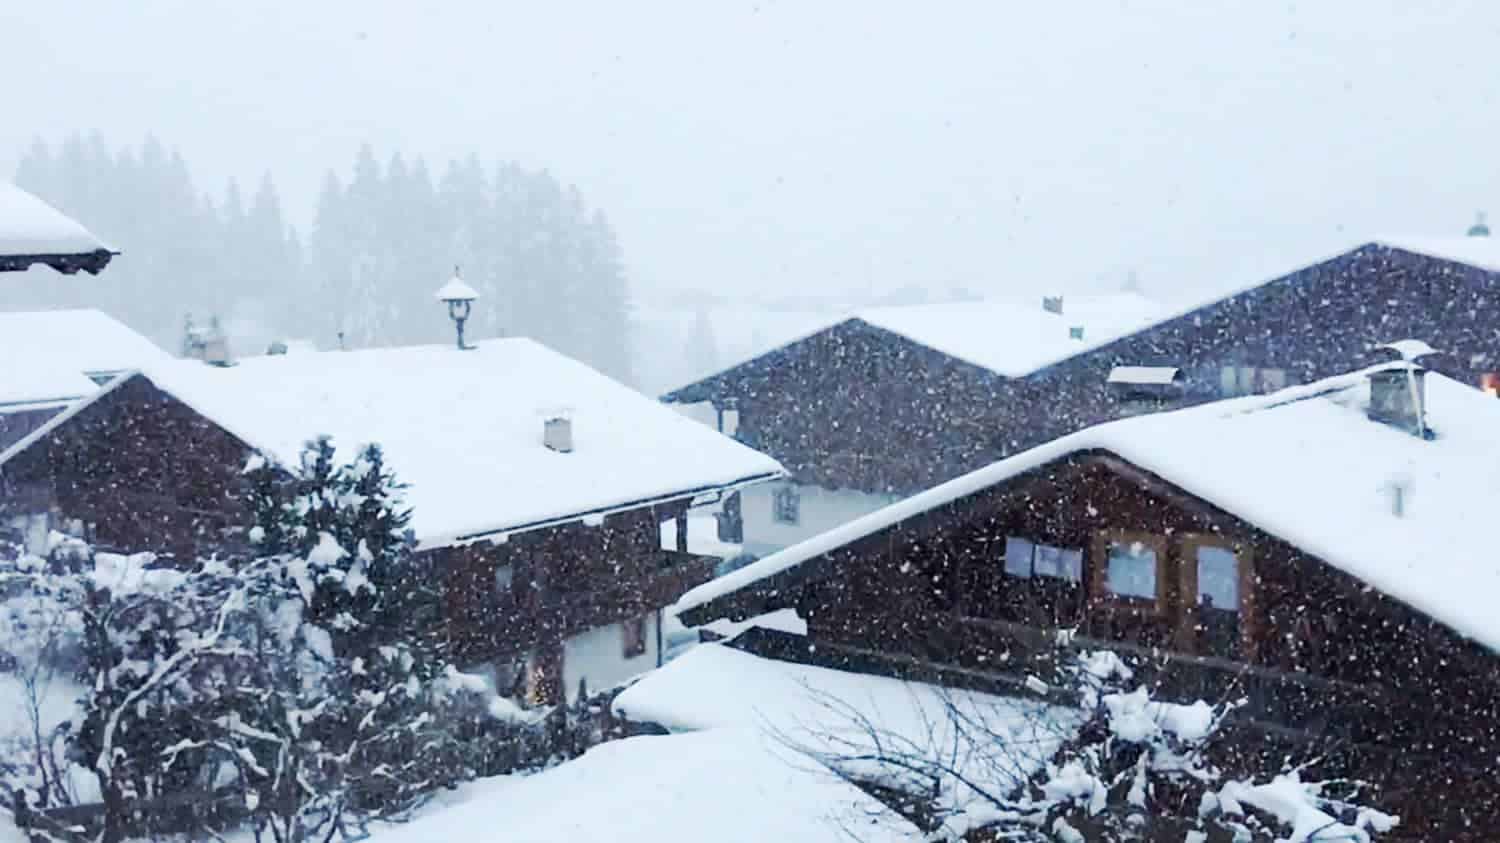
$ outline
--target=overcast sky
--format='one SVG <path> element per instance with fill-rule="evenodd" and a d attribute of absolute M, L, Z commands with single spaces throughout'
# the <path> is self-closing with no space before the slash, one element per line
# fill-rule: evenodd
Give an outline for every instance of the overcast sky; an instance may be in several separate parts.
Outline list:
<path fill-rule="evenodd" d="M 31 139 L 100 128 L 112 144 L 135 143 L 149 130 L 185 153 L 199 181 L 217 192 L 231 175 L 251 187 L 267 167 L 275 173 L 294 220 L 307 222 L 320 175 L 332 165 L 346 172 L 360 143 L 426 156 L 433 167 L 470 152 L 547 168 L 581 188 L 618 226 L 637 287 L 843 293 L 960 285 L 991 291 L 1114 285 L 1132 267 L 1155 294 L 1222 283 L 1248 255 L 1309 258 L 1382 233 L 1461 234 L 1478 208 L 1500 209 L 1500 4 L 1369 0 L 1281 3 L 1098 2 L 1094 3 L 661 2 L 499 3 L 490 0 L 265 2 L 198 0 L 15 0 L 6 4 L 0 63 L 0 166 L 8 172 Z"/>

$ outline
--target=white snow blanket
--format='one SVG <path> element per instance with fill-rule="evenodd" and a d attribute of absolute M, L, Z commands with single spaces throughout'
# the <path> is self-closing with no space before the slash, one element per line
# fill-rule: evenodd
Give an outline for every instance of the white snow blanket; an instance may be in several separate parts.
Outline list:
<path fill-rule="evenodd" d="M 81 225 L 33 195 L 6 181 L 0 181 L 0 256 L 65 255 L 83 254 L 109 248 Z"/>
<path fill-rule="evenodd" d="M 598 745 L 579 758 L 530 777 L 498 778 L 474 787 L 477 792 L 457 806 L 429 813 L 405 825 L 375 828 L 371 843 L 432 843 L 439 840 L 472 843 L 550 843 L 557 841 L 609 841 L 613 843 L 655 843 L 700 840 L 722 843 L 846 843 L 851 840 L 879 843 L 919 839 L 918 831 L 859 790 L 754 729 L 738 728 L 679 735 L 636 737 Z"/>
<path fill-rule="evenodd" d="M 1022 699 L 1003 697 L 762 658 L 719 644 L 702 644 L 639 680 L 617 697 L 613 707 L 618 716 L 635 722 L 656 724 L 675 732 L 755 729 L 850 774 L 875 778 L 895 785 L 903 772 L 869 759 L 879 745 L 892 752 L 944 758 L 970 782 L 992 793 L 1008 793 L 1045 764 L 1082 721 L 1080 712 Z M 956 780 L 945 783 L 943 801 L 956 810 L 980 801 L 967 785 Z"/>
<path fill-rule="evenodd" d="M 103 312 L 92 308 L 46 311 L 0 312 L 0 403 L 74 398 L 93 393 L 96 387 L 84 374 L 107 374 L 148 367 L 174 359 L 149 340 Z"/>
<path fill-rule="evenodd" d="M 285 464 L 295 465 L 305 442 L 319 435 L 331 435 L 343 460 L 367 443 L 379 443 L 398 478 L 410 485 L 406 501 L 413 509 L 412 527 L 423 547 L 443 546 L 481 535 L 503 538 L 503 533 L 772 478 L 784 473 L 778 462 L 697 423 L 574 360 L 525 338 L 479 342 L 472 351 L 434 345 L 245 358 L 227 369 L 182 360 L 148 367 L 144 373 L 155 383 L 246 442 Z M 543 446 L 544 421 L 557 415 L 571 419 L 573 452 L 562 453 Z"/>
<path fill-rule="evenodd" d="M 1493 542 L 1483 528 L 1500 508 L 1500 450 L 1494 436 L 1500 428 L 1500 400 L 1437 374 L 1426 375 L 1427 420 L 1436 437 L 1430 441 L 1368 418 L 1369 384 L 1365 372 L 1358 372 L 1265 395 L 1219 402 L 1173 412 L 1136 417 L 1089 428 L 976 471 L 800 543 L 688 592 L 674 608 L 679 612 L 733 592 L 841 546 L 1075 452 L 1097 449 L 1113 453 L 1427 614 L 1494 651 L 1500 652 L 1500 567 L 1494 563 Z M 1396 489 L 1400 488 L 1401 514 L 1395 512 Z"/>
<path fill-rule="evenodd" d="M 978 301 L 872 309 L 857 314 L 861 320 L 905 337 L 912 341 L 1007 377 L 1020 377 L 1146 327 L 1164 314 L 1160 304 L 1135 293 L 1062 296 L 1062 313 L 1046 311 L 1039 300 L 1022 300 L 1006 297 Z M 1074 336 L 1075 329 L 1082 329 L 1082 336 Z"/>

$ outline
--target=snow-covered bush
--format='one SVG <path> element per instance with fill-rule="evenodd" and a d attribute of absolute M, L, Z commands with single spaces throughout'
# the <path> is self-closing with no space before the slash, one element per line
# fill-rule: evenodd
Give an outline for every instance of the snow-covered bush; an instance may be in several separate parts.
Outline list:
<path fill-rule="evenodd" d="M 77 563 L 78 545 L 65 537 L 53 534 L 54 558 L 50 560 L 28 556 L 20 543 L 0 542 L 0 798 L 12 805 L 19 795 L 32 806 L 67 804 L 92 792 L 78 793 L 78 785 L 86 785 L 65 760 L 61 731 L 76 714 L 75 703 L 83 691 L 76 679 L 82 668 L 82 618 L 70 606 L 32 585 L 32 578 L 43 570 Z"/>
<path fill-rule="evenodd" d="M 387 468 L 378 447 L 365 447 L 346 465 L 337 464 L 330 440 L 309 443 L 297 472 L 290 475 L 258 456 L 246 466 L 256 520 L 248 535 L 260 559 L 273 560 L 277 578 L 257 602 L 263 643 L 257 664 L 257 697 L 239 709 L 242 736 L 255 764 L 245 763 L 241 774 L 253 783 L 256 821 L 281 841 L 294 841 L 331 827 L 362 826 L 370 818 L 402 817 L 436 789 L 473 776 L 484 744 L 471 739 L 476 732 L 494 740 L 489 689 L 462 676 L 441 658 L 436 586 L 413 556 L 401 486 Z"/>
<path fill-rule="evenodd" d="M 337 464 L 330 441 L 310 442 L 301 465 L 291 471 L 255 456 L 245 468 L 255 520 L 244 531 L 251 553 L 165 565 L 150 555 L 95 554 L 77 540 L 62 541 L 46 561 L 18 556 L 0 570 L 0 631 L 57 629 L 52 638 L 33 636 L 11 646 L 13 661 L 65 663 L 71 658 L 84 692 L 76 713 L 59 734 L 68 757 L 95 777 L 105 806 L 102 838 L 111 843 L 143 828 L 134 820 L 139 807 L 168 794 L 200 794 L 237 803 L 258 838 L 267 833 L 280 843 L 356 835 L 370 818 L 402 817 L 438 788 L 472 777 L 484 753 L 513 729 L 483 682 L 459 673 L 441 659 L 432 580 L 414 561 L 400 489 L 375 446 L 363 449 L 347 464 Z M 5 767 L 33 805 L 64 803 L 58 764 Z M 28 751 L 54 745 L 38 734 Z"/>
<path fill-rule="evenodd" d="M 931 841 L 994 840 L 1075 843 L 1103 841 L 1172 840 L 1186 843 L 1276 841 L 1368 841 L 1395 826 L 1398 820 L 1362 803 L 1359 782 L 1313 780 L 1308 766 L 1254 767 L 1260 753 L 1244 751 L 1235 742 L 1260 740 L 1254 733 L 1236 731 L 1231 716 L 1240 706 L 1236 701 L 1183 704 L 1159 701 L 1147 687 L 1133 685 L 1134 671 L 1115 654 L 1104 650 L 1057 661 L 1060 675 L 1045 681 L 1031 676 L 1024 687 L 1051 702 L 1032 702 L 952 691 L 942 693 L 941 711 L 923 710 L 919 729 L 892 730 L 854 701 L 828 701 L 827 708 L 843 722 L 822 724 L 814 736 L 791 744 L 868 791 L 928 832 Z"/>

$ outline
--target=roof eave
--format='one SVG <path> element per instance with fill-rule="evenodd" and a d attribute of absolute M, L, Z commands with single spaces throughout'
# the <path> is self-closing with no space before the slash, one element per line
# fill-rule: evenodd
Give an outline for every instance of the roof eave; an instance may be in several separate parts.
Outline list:
<path fill-rule="evenodd" d="M 46 265 L 65 275 L 74 275 L 81 269 L 92 275 L 98 275 L 120 251 L 101 247 L 93 251 L 78 253 L 57 253 L 9 254 L 0 255 L 0 272 L 12 271 L 17 272 L 24 271 L 37 264 Z"/>
<path fill-rule="evenodd" d="M 485 541 L 501 540 L 511 535 L 543 529 L 593 518 L 598 518 L 633 510 L 709 494 L 729 492 L 788 476 L 783 470 L 756 473 L 728 482 L 711 484 L 618 503 L 601 506 L 564 515 L 452 534 L 431 536 L 418 539 L 418 550 L 430 550 Z"/>

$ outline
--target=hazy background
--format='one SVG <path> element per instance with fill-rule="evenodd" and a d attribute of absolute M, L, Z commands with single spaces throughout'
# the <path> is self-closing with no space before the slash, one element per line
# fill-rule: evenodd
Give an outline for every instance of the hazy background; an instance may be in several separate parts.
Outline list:
<path fill-rule="evenodd" d="M 1493 55 L 1500 38 L 1500 4 L 1476 2 L 1094 2 L 1090 3 L 668 2 L 253 2 L 48 0 L 5 4 L 0 62 L 0 172 L 8 172 L 35 136 L 57 141 L 68 131 L 100 129 L 115 143 L 137 142 L 148 130 L 185 153 L 198 184 L 218 190 L 232 175 L 248 186 L 273 169 L 289 220 L 305 230 L 325 170 L 346 170 L 362 142 L 383 159 L 396 149 L 438 163 L 472 154 L 555 172 L 608 214 L 618 234 L 633 292 L 641 299 L 676 290 L 865 296 L 911 286 L 986 292 L 1118 286 L 1132 268 L 1148 293 L 1165 298 L 1218 284 L 1249 256 L 1306 259 L 1385 233 L 1461 234 L 1478 208 L 1500 208 L 1500 78 Z"/>

